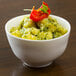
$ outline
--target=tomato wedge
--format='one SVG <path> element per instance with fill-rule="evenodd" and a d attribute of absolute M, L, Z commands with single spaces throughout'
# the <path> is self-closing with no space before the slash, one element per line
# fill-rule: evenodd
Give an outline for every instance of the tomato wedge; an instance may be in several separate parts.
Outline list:
<path fill-rule="evenodd" d="M 47 3 L 43 2 L 42 6 L 38 9 L 36 10 L 33 8 L 32 12 L 31 10 L 30 19 L 31 19 L 36 22 L 37 22 L 43 19 L 48 17 L 51 12 L 50 8 L 49 8 Z"/>

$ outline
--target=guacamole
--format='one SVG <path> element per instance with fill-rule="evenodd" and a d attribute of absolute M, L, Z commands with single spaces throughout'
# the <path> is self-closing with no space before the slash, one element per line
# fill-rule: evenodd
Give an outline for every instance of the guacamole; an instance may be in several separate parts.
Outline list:
<path fill-rule="evenodd" d="M 55 19 L 50 16 L 47 17 L 49 18 L 44 18 L 43 20 L 36 22 L 32 21 L 29 17 L 30 16 L 25 16 L 21 22 L 20 22 L 19 26 L 13 27 L 10 29 L 10 33 L 15 36 L 23 39 L 36 40 L 46 40 L 53 39 L 59 37 L 63 35 L 67 32 L 67 29 L 63 27 L 58 23 L 56 19 Z"/>

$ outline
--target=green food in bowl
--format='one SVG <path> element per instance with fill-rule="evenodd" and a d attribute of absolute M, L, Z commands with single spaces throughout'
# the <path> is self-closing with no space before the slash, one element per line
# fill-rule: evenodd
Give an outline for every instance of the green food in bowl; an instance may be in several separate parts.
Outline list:
<path fill-rule="evenodd" d="M 49 16 L 47 17 L 49 18 L 46 18 L 38 22 L 35 22 L 30 19 L 29 16 L 25 16 L 27 17 L 24 17 L 22 21 L 21 21 L 19 26 L 13 27 L 10 29 L 10 33 L 15 36 L 23 39 L 36 40 L 47 40 L 59 37 L 63 35 L 67 32 L 67 29 L 61 26 L 57 21 L 57 20 Z"/>

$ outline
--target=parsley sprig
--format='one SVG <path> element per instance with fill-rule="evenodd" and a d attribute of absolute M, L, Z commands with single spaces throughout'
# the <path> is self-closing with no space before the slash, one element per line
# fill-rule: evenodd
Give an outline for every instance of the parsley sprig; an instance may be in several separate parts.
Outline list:
<path fill-rule="evenodd" d="M 42 4 L 42 8 L 40 8 L 41 11 L 48 14 L 47 9 L 48 11 L 48 7 L 46 5 Z"/>

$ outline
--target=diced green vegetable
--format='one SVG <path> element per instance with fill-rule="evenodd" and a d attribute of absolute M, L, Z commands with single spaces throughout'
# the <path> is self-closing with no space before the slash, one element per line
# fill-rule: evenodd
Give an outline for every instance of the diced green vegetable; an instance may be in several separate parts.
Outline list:
<path fill-rule="evenodd" d="M 67 29 L 61 26 L 57 21 L 57 20 L 49 16 L 49 17 L 42 20 L 38 22 L 35 22 L 30 19 L 29 16 L 25 16 L 27 17 L 24 17 L 22 21 L 21 21 L 19 26 L 13 27 L 10 29 L 10 33 L 15 36 L 20 38 L 32 40 L 47 40 L 59 37 L 65 34 L 66 32 L 67 34 Z M 46 6 L 45 8 L 47 9 Z"/>

